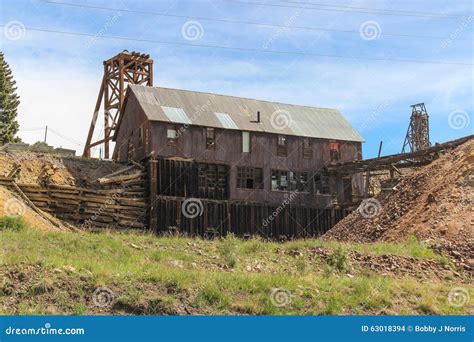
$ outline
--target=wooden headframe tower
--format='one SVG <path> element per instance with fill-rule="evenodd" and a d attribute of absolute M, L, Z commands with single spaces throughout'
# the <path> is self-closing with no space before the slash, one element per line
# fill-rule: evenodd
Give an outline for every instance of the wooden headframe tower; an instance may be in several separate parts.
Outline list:
<path fill-rule="evenodd" d="M 90 158 L 92 148 L 103 144 L 104 158 L 109 160 L 109 144 L 113 137 L 115 129 L 125 97 L 127 84 L 144 85 L 153 86 L 153 60 L 147 55 L 125 50 L 108 60 L 104 61 L 104 73 L 99 92 L 83 154 L 84 157 Z M 96 141 L 92 141 L 102 103 L 104 104 L 104 127 L 103 138 Z"/>
<path fill-rule="evenodd" d="M 411 106 L 412 112 L 410 122 L 402 149 L 402 153 L 409 152 L 414 152 L 425 149 L 429 148 L 431 146 L 429 134 L 429 116 L 424 103 L 419 103 Z"/>

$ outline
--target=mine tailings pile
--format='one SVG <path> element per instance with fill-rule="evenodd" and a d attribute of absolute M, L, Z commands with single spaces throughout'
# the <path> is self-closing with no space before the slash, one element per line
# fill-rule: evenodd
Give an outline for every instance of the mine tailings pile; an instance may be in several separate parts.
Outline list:
<path fill-rule="evenodd" d="M 346 217 L 325 234 L 322 238 L 351 242 L 400 241 L 404 241 L 410 236 L 415 236 L 420 240 L 432 241 L 435 250 L 444 251 L 453 256 L 456 261 L 464 267 L 471 270 L 474 257 L 474 242 L 472 224 L 472 208 L 473 204 L 472 189 L 474 182 L 472 166 L 474 161 L 474 138 L 451 150 L 446 150 L 442 156 L 434 161 L 402 179 L 389 195 L 382 195 L 363 201 L 359 208 Z"/>

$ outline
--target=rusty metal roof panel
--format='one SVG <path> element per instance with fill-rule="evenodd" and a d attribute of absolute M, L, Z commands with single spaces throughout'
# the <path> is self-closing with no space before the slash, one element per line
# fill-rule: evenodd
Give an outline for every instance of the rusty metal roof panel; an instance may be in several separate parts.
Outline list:
<path fill-rule="evenodd" d="M 130 85 L 131 90 L 136 96 L 149 120 L 179 123 L 184 123 L 202 126 L 229 129 L 234 129 L 319 138 L 362 142 L 364 140 L 342 115 L 338 110 L 286 104 L 223 95 L 176 89 Z M 171 115 L 165 112 L 168 108 L 181 108 L 189 122 L 182 117 L 182 113 L 175 113 Z M 258 110 L 260 114 L 260 123 L 256 122 Z"/>

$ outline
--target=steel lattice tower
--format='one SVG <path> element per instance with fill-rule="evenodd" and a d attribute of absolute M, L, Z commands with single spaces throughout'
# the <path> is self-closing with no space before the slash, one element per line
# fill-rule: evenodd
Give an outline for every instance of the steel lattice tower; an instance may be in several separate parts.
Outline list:
<path fill-rule="evenodd" d="M 410 122 L 402 149 L 402 153 L 409 152 L 414 152 L 425 149 L 429 148 L 431 145 L 429 135 L 429 116 L 424 103 L 419 103 L 411 106 L 412 112 Z M 407 152 L 407 146 L 409 149 Z"/>

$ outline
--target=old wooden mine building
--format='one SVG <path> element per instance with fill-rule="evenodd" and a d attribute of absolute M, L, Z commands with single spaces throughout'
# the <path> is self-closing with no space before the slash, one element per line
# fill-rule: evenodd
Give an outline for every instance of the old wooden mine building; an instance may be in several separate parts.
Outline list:
<path fill-rule="evenodd" d="M 320 235 L 347 214 L 344 204 L 353 202 L 353 197 L 361 194 L 361 183 L 357 177 L 338 178 L 327 173 L 325 167 L 331 163 L 361 159 L 361 137 L 337 110 L 285 104 L 194 91 L 135 85 L 128 86 L 114 138 L 116 144 L 114 154 L 117 161 L 126 162 L 131 160 L 149 163 L 150 227 L 158 232 L 176 231 L 193 235 L 224 235 L 229 231 L 241 236 L 257 234 L 278 238 Z"/>

